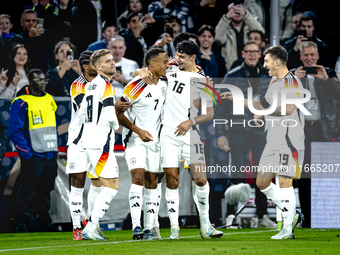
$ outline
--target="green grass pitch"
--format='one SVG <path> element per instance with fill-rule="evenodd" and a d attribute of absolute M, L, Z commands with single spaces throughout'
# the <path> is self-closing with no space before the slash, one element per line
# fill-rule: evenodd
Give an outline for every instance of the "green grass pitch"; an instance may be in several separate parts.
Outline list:
<path fill-rule="evenodd" d="M 276 234 L 277 230 L 255 229 L 224 230 L 224 236 L 219 239 L 214 239 L 202 240 L 197 229 L 181 229 L 180 234 L 181 240 L 169 240 L 170 233 L 170 229 L 161 229 L 161 234 L 164 239 L 155 241 L 133 241 L 131 231 L 126 230 L 122 231 L 106 231 L 105 234 L 109 236 L 109 241 L 104 242 L 98 241 L 72 241 L 72 232 L 47 233 L 0 234 L 0 254 L 66 254 L 77 255 L 90 254 L 94 255 L 101 254 L 163 254 L 269 254 L 340 254 L 340 229 L 295 229 L 295 240 L 271 240 L 270 237 Z"/>

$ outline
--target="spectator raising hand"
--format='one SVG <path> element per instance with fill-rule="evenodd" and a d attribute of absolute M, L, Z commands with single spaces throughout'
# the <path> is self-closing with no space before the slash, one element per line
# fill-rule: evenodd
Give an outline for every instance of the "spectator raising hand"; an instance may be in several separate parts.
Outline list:
<path fill-rule="evenodd" d="M 78 60 L 74 59 L 72 44 L 68 41 L 60 41 L 55 45 L 55 49 L 54 51 L 55 55 L 55 59 L 58 65 L 54 68 L 47 71 L 46 76 L 48 80 L 46 87 L 46 91 L 52 95 L 57 96 L 69 96 L 70 91 L 70 87 L 73 81 L 77 78 L 82 74 Z"/>
<path fill-rule="evenodd" d="M 6 83 L 8 79 L 9 78 L 5 75 L 7 74 L 4 74 L 4 68 L 2 68 L 0 76 L 0 84 L 6 84 Z"/>

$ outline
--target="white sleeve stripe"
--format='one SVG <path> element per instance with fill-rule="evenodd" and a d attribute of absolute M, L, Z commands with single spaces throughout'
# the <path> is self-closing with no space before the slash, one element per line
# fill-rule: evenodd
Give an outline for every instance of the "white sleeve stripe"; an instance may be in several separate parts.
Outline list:
<path fill-rule="evenodd" d="M 134 87 L 129 93 L 130 96 L 132 97 L 138 92 L 141 87 L 143 87 L 144 83 L 142 80 L 135 86 Z"/>

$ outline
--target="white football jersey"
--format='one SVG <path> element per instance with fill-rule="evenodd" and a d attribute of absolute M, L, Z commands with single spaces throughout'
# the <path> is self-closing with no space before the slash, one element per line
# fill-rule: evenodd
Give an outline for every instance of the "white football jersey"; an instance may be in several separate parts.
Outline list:
<path fill-rule="evenodd" d="M 165 100 L 167 81 L 165 78 L 160 79 L 157 85 L 149 85 L 145 83 L 141 80 L 140 76 L 136 76 L 124 89 L 123 97 L 127 98 L 131 105 L 129 109 L 124 112 L 125 116 L 135 125 L 140 128 L 149 132 L 153 137 L 153 141 L 158 141 L 161 123 L 161 114 L 163 109 L 163 105 Z M 127 141 L 132 138 L 141 141 L 138 136 L 128 129 L 124 127 L 123 130 L 123 142 L 125 147 Z"/>
<path fill-rule="evenodd" d="M 211 93 L 209 88 L 206 85 L 208 81 L 202 74 L 190 72 L 182 71 L 167 73 L 168 84 L 165 103 L 164 106 L 164 113 L 162 119 L 162 124 L 171 127 L 175 128 L 181 123 L 191 118 L 197 117 L 199 109 L 195 108 L 193 102 L 197 99 L 201 99 L 207 101 L 207 107 L 213 107 L 213 99 L 207 92 Z"/>
<path fill-rule="evenodd" d="M 114 137 L 114 130 L 118 129 L 119 126 L 114 105 L 115 90 L 107 78 L 99 74 L 91 82 L 86 85 L 85 90 L 86 93 L 81 106 L 83 112 L 85 112 L 85 118 L 82 139 L 82 144 L 84 148 L 101 148 L 105 151 L 109 150 L 111 137 Z"/>
<path fill-rule="evenodd" d="M 266 148 L 272 150 L 279 150 L 282 146 L 291 145 L 297 150 L 304 150 L 304 141 L 305 137 L 304 132 L 304 115 L 299 109 L 295 109 L 292 115 L 272 116 L 265 116 L 266 123 L 267 137 L 267 143 Z M 298 88 L 302 89 L 303 87 L 299 79 L 291 73 L 289 72 L 281 81 L 277 81 L 277 77 L 273 77 L 266 93 L 265 98 L 271 106 L 273 99 L 273 92 L 276 91 L 278 92 L 278 107 L 281 106 L 281 94 L 283 89 L 288 88 Z M 287 93 L 287 98 L 294 99 L 304 97 L 299 93 Z"/>
<path fill-rule="evenodd" d="M 72 106 L 71 119 L 70 124 L 68 130 L 68 140 L 67 145 L 74 143 L 78 144 L 81 135 L 80 132 L 82 124 L 81 118 L 79 116 L 79 108 L 85 94 L 85 87 L 88 82 L 88 80 L 82 75 L 76 79 L 72 84 L 70 88 L 71 102 Z"/>

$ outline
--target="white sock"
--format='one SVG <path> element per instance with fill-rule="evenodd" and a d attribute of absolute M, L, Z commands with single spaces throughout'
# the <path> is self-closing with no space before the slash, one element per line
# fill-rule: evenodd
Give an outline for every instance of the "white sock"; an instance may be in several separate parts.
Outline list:
<path fill-rule="evenodd" d="M 194 201 L 199 214 L 200 214 L 200 210 L 197 198 L 196 191 L 196 184 L 192 179 L 192 193 L 193 199 Z"/>
<path fill-rule="evenodd" d="M 296 214 L 296 199 L 293 186 L 288 188 L 281 188 L 281 192 L 282 198 L 281 202 L 282 204 L 282 210 L 283 224 L 285 225 L 282 227 L 290 232 L 292 231 L 292 226 L 294 218 Z"/>
<path fill-rule="evenodd" d="M 97 197 L 102 190 L 103 190 L 104 186 L 99 187 L 93 186 L 91 183 L 90 188 L 88 194 L 87 200 L 88 204 L 86 219 L 89 220 L 93 209 L 94 204 L 97 198 Z"/>
<path fill-rule="evenodd" d="M 138 185 L 134 184 L 131 184 L 129 194 L 129 198 L 130 208 L 132 223 L 132 229 L 134 229 L 136 227 L 141 225 L 140 223 L 141 217 L 141 213 L 143 201 L 143 186 Z"/>
<path fill-rule="evenodd" d="M 270 186 L 260 191 L 265 194 L 267 198 L 271 200 L 276 206 L 277 207 L 281 210 L 282 209 L 281 202 L 281 197 L 282 197 L 280 188 L 276 185 L 273 183 L 271 183 Z"/>
<path fill-rule="evenodd" d="M 157 193 L 157 189 L 148 189 L 144 188 L 144 230 L 151 230 L 155 217 L 156 210 L 157 204 L 157 198 L 158 194 Z"/>
<path fill-rule="evenodd" d="M 158 183 L 157 188 L 157 200 L 156 211 L 153 224 L 153 227 L 159 227 L 158 215 L 160 206 L 160 202 L 162 197 L 162 183 Z"/>
<path fill-rule="evenodd" d="M 199 214 L 205 217 L 208 217 L 209 215 L 209 197 L 210 189 L 208 181 L 204 186 L 199 186 L 195 184 L 196 186 L 196 192 L 195 192 L 197 199 L 198 203 L 198 208 Z"/>
<path fill-rule="evenodd" d="M 171 226 L 179 225 L 178 221 L 179 213 L 179 196 L 178 189 L 172 189 L 166 188 L 165 198 L 166 198 L 168 213 Z"/>
<path fill-rule="evenodd" d="M 83 194 L 84 188 L 78 188 L 71 186 L 71 190 L 69 196 L 69 204 L 72 221 L 73 225 L 73 229 L 80 228 L 81 228 L 80 222 L 81 220 L 81 214 L 83 203 Z"/>
<path fill-rule="evenodd" d="M 105 214 L 109 207 L 112 200 L 118 192 L 118 190 L 106 187 L 105 186 L 98 196 L 96 200 L 92 211 L 91 218 L 91 223 L 94 223 L 89 225 L 94 225 L 94 228 L 96 228 L 99 221 Z"/>

